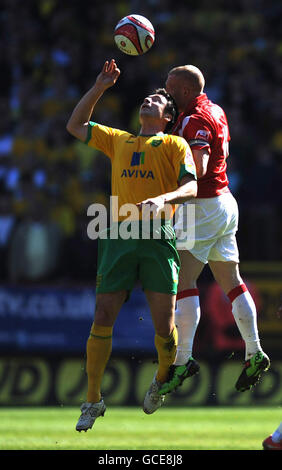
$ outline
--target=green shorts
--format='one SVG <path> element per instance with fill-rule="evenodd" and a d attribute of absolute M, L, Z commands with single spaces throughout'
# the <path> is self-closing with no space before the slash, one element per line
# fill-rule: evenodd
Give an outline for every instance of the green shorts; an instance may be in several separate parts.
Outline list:
<path fill-rule="evenodd" d="M 109 235 L 110 229 L 106 231 L 108 238 L 98 239 L 98 264 L 96 286 L 96 293 L 108 293 L 123 290 L 131 291 L 137 281 L 140 281 L 143 289 L 162 293 L 173 294 L 177 294 L 178 278 L 180 266 L 180 261 L 178 253 L 175 247 L 175 236 L 172 227 L 161 227 L 162 235 L 161 239 L 156 239 L 152 238 L 148 239 L 134 239 L 130 238 L 126 240 L 121 238 L 115 239 L 111 239 Z M 170 232 L 170 239 L 164 236 L 168 229 Z"/>

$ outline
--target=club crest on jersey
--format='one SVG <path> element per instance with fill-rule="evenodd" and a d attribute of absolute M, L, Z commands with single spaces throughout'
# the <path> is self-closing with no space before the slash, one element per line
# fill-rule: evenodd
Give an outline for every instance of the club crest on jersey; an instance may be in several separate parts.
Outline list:
<path fill-rule="evenodd" d="M 153 140 L 152 140 L 151 144 L 153 147 L 157 147 L 162 143 L 162 139 L 155 139 Z"/>

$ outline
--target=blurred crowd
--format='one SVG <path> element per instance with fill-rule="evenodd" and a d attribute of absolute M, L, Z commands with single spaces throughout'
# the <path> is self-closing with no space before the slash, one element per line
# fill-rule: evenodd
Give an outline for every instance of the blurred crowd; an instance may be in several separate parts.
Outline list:
<path fill-rule="evenodd" d="M 87 237 L 87 209 L 94 201 L 108 206 L 110 187 L 110 164 L 105 156 L 72 138 L 66 131 L 66 124 L 74 106 L 93 83 L 105 60 L 114 57 L 123 73 L 115 87 L 107 92 L 96 107 L 95 121 L 138 133 L 138 108 L 144 96 L 155 88 L 164 85 L 167 73 L 174 66 L 190 63 L 200 68 L 206 79 L 206 91 L 209 97 L 225 109 L 229 122 L 232 141 L 228 169 L 231 190 L 238 200 L 241 215 L 238 239 L 242 260 L 279 261 L 282 255 L 281 230 L 282 184 L 282 38 L 281 33 L 282 3 L 278 0 L 254 0 L 222 1 L 194 0 L 178 2 L 170 0 L 119 0 L 115 2 L 95 0 L 83 4 L 75 0 L 4 0 L 0 12 L 1 39 L 0 44 L 0 110 L 0 282 L 94 282 L 96 270 L 96 242 Z M 117 49 L 113 40 L 113 30 L 119 19 L 130 13 L 142 14 L 152 22 L 156 31 L 156 41 L 150 52 L 140 57 L 126 56 Z"/>

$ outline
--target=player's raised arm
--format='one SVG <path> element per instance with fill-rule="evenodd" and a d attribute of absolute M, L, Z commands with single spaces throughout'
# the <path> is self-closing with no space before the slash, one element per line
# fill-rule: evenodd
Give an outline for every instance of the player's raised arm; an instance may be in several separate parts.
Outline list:
<path fill-rule="evenodd" d="M 114 59 L 110 61 L 106 61 L 100 73 L 97 77 L 94 85 L 81 99 L 74 109 L 66 127 L 69 133 L 82 141 L 86 141 L 88 124 L 92 115 L 95 106 L 100 97 L 102 96 L 106 89 L 114 85 L 120 75 L 120 71 Z"/>

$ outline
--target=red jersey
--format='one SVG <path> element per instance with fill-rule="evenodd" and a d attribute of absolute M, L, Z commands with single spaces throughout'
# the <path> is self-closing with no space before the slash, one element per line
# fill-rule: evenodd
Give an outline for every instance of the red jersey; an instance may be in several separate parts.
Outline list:
<path fill-rule="evenodd" d="M 228 184 L 229 182 L 226 173 L 226 159 L 228 156 L 229 143 L 230 139 L 229 129 L 225 113 L 222 108 L 210 101 L 206 94 L 202 94 L 192 101 L 184 112 L 180 114 L 173 130 L 174 134 L 184 137 L 192 149 L 190 150 L 207 148 L 210 154 L 206 174 L 202 177 L 198 179 L 198 198 L 207 198 L 214 197 L 229 191 Z"/>

